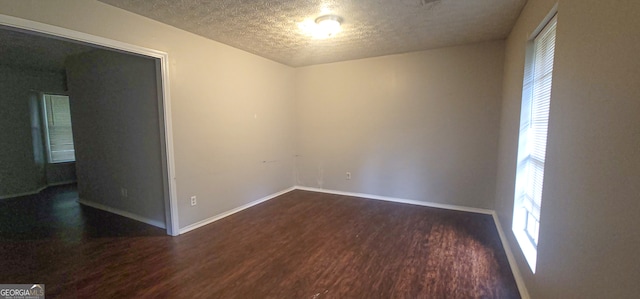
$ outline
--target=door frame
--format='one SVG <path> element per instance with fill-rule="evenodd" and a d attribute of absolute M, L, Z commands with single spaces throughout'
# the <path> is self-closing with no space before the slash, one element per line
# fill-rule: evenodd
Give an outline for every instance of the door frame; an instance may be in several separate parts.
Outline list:
<path fill-rule="evenodd" d="M 174 236 L 179 235 L 179 229 L 177 195 L 172 127 L 171 106 L 169 76 L 169 58 L 167 53 L 114 40 L 60 27 L 38 22 L 0 14 L 0 25 L 26 31 L 38 33 L 69 40 L 131 53 L 153 58 L 158 59 L 160 68 L 159 78 L 156 78 L 161 86 L 158 101 L 163 110 L 164 122 L 158 125 L 163 126 L 165 145 L 164 143 L 166 164 L 165 173 L 168 182 L 165 182 L 168 192 L 165 196 L 165 225 L 167 234 Z"/>

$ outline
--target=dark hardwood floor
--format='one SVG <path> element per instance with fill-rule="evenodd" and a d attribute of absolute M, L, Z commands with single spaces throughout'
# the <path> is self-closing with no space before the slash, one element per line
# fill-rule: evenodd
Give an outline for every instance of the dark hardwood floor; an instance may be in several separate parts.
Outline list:
<path fill-rule="evenodd" d="M 294 191 L 178 237 L 166 236 L 163 230 L 122 217 L 77 204 L 74 185 L 48 189 L 41 195 L 0 201 L 0 283 L 45 283 L 47 297 L 76 298 L 335 298 L 520 298 L 519 294 L 491 216 L 303 191 Z"/>

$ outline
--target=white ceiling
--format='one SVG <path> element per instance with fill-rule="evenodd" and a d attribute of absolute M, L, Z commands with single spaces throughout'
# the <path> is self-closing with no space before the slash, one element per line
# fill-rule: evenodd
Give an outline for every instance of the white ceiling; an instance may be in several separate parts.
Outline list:
<path fill-rule="evenodd" d="M 98 0 L 103 2 L 264 57 L 295 67 L 423 50 L 506 38 L 527 0 L 294 0 Z M 328 13 L 338 15 L 344 19 L 342 32 L 328 39 L 315 39 L 302 33 L 297 23 L 314 19 Z"/>

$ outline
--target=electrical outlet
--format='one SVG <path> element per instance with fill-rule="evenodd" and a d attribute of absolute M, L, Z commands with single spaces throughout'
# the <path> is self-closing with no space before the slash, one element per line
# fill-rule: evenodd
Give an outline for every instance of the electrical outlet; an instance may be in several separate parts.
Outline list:
<path fill-rule="evenodd" d="M 351 179 L 351 172 L 346 172 L 346 179 L 349 180 Z"/>
<path fill-rule="evenodd" d="M 191 199 L 191 206 L 195 206 L 197 203 L 197 197 L 195 196 L 191 196 L 190 201 Z"/>

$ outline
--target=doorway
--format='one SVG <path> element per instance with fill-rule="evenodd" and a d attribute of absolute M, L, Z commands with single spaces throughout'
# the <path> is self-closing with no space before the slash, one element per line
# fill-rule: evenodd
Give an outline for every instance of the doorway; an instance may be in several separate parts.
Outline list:
<path fill-rule="evenodd" d="M 178 235 L 177 206 L 174 176 L 173 147 L 173 141 L 171 127 L 170 99 L 168 89 L 168 75 L 167 64 L 168 58 L 166 53 L 127 44 L 58 27 L 8 16 L 0 15 L 0 29 L 17 31 L 55 40 L 69 42 L 95 48 L 97 53 L 104 53 L 108 52 L 116 54 L 104 54 L 117 56 L 124 54 L 147 59 L 153 63 L 155 72 L 155 77 L 151 79 L 156 82 L 155 102 L 157 106 L 156 114 L 157 118 L 156 128 L 159 133 L 159 141 L 156 148 L 159 153 L 158 169 L 161 174 L 161 194 L 164 207 L 164 216 L 161 224 L 170 235 Z M 108 205 L 96 206 L 96 207 L 136 219 L 136 215 L 118 206 L 114 207 Z M 121 195 L 133 202 L 137 198 L 131 198 L 130 188 L 110 185 L 109 190 L 115 190 Z M 71 104 L 71 113 L 74 113 L 74 104 Z M 118 177 L 117 172 L 109 175 Z M 73 102 L 73 93 L 69 101 Z M 100 192 L 100 188 L 92 191 Z M 88 189 L 96 187 L 92 185 Z M 82 159 L 81 154 L 78 159 Z"/>

